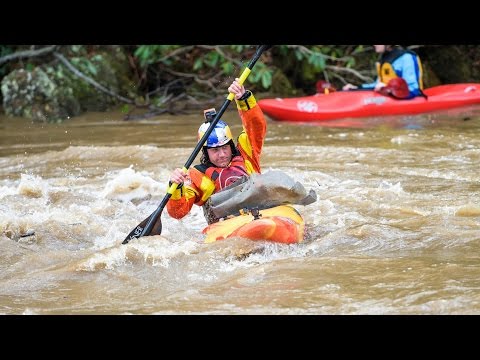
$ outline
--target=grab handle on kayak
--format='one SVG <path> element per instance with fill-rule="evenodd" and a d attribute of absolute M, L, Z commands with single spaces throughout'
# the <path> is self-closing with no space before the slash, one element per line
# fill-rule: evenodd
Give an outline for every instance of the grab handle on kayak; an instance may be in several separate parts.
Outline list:
<path fill-rule="evenodd" d="M 260 209 L 257 207 L 256 207 L 248 209 L 249 208 L 243 208 L 239 210 L 240 215 L 247 215 L 251 214 L 254 218 L 254 220 L 260 219 L 259 218 L 263 215 L 260 213 Z"/>

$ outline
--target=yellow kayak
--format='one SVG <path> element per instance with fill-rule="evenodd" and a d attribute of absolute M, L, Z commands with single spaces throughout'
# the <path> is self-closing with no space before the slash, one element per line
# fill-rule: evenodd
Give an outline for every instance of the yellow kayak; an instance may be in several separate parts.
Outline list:
<path fill-rule="evenodd" d="M 202 231 L 206 236 L 205 243 L 209 243 L 233 237 L 240 237 L 255 240 L 262 240 L 288 244 L 303 242 L 304 230 L 304 221 L 302 217 L 295 208 L 289 205 L 281 205 L 271 208 L 257 211 L 245 212 L 238 216 L 211 224 Z"/>

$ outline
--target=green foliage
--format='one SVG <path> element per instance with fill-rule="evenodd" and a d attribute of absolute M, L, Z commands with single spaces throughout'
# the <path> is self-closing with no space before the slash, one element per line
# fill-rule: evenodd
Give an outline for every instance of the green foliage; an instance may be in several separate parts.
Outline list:
<path fill-rule="evenodd" d="M 241 73 L 257 49 L 257 45 L 127 45 L 121 49 L 134 58 L 135 62 L 125 61 L 126 67 L 130 67 L 132 95 L 127 90 L 128 97 L 141 96 L 153 103 L 162 103 L 162 96 L 170 97 L 185 93 L 194 96 L 211 96 L 212 91 L 219 93 L 225 90 L 225 85 Z M 257 63 L 255 69 L 249 77 L 247 86 L 254 91 L 258 89 L 290 94 L 313 91 L 315 82 L 320 79 L 324 79 L 339 82 L 333 86 L 338 86 L 346 82 L 358 83 L 358 73 L 370 70 L 376 54 L 372 51 L 371 46 L 363 45 L 275 45 L 265 53 Z M 61 51 L 79 71 L 95 79 L 104 72 L 103 61 L 104 53 L 101 45 L 61 45 Z M 50 55 L 15 62 L 7 63 L 0 67 L 0 77 L 14 64 L 31 71 L 41 63 L 56 62 Z M 0 45 L 0 57 L 15 51 L 24 50 L 28 45 L 11 47 L 6 45 Z M 55 69 L 57 81 L 66 78 L 68 71 L 61 66 Z M 81 81 L 79 86 L 87 88 L 92 86 Z M 351 68 L 357 71 L 338 71 L 343 68 Z M 273 80 L 277 83 L 273 90 Z M 223 84 L 217 88 L 213 84 Z M 285 79 L 279 84 L 278 79 Z"/>
<path fill-rule="evenodd" d="M 295 52 L 294 53 L 297 61 L 302 61 L 304 57 L 303 53 L 299 51 L 295 50 Z"/>
<path fill-rule="evenodd" d="M 71 51 L 76 54 L 80 54 L 83 49 L 83 46 L 81 45 L 72 45 L 71 47 Z"/>
<path fill-rule="evenodd" d="M 138 58 L 141 66 L 144 67 L 161 61 L 166 65 L 172 65 L 172 59 L 165 56 L 171 51 L 176 49 L 180 47 L 179 45 L 141 45 L 134 51 L 134 56 Z"/>
<path fill-rule="evenodd" d="M 272 83 L 273 70 L 269 69 L 265 64 L 261 63 L 257 63 L 256 67 L 255 69 L 250 76 L 250 80 L 253 84 L 254 83 L 260 82 L 264 89 L 269 89 Z"/>
<path fill-rule="evenodd" d="M 313 53 L 312 55 L 308 57 L 308 64 L 312 65 L 314 70 L 319 72 L 324 70 L 326 64 L 324 55 L 320 53 Z"/>
<path fill-rule="evenodd" d="M 90 59 L 89 59 L 82 57 L 77 57 L 75 58 L 71 58 L 70 60 L 73 65 L 78 68 L 82 71 L 86 73 L 87 75 L 90 74 L 94 76 L 98 74 L 97 68 Z"/>
<path fill-rule="evenodd" d="M 221 66 L 221 67 L 223 71 L 226 75 L 230 75 L 233 74 L 234 68 L 233 64 L 230 62 L 224 62 Z"/>
<path fill-rule="evenodd" d="M 190 48 L 178 45 L 139 45 L 134 52 L 134 56 L 138 59 L 140 67 L 152 66 L 157 67 L 168 66 L 168 70 L 190 74 L 195 74 L 202 79 L 208 80 L 218 75 L 219 69 L 225 77 L 235 75 L 239 68 L 244 68 L 244 65 L 239 63 L 240 59 L 244 58 L 246 53 L 251 53 L 254 49 L 251 45 L 205 46 L 194 46 Z M 249 81 L 254 84 L 259 83 L 263 88 L 267 89 L 271 86 L 272 76 L 274 69 L 269 67 L 264 64 L 259 63 L 252 77 Z M 179 49 L 175 56 L 171 56 L 172 51 Z"/>
<path fill-rule="evenodd" d="M 365 49 L 366 48 L 362 45 L 358 45 L 354 50 L 352 53 L 353 54 L 357 54 L 363 52 Z"/>
<path fill-rule="evenodd" d="M 223 76 L 226 78 L 240 72 L 239 68 L 243 69 L 247 60 L 252 56 L 256 46 L 250 45 L 185 46 L 179 45 L 139 45 L 134 51 L 134 55 L 142 68 L 151 67 L 156 74 L 172 71 L 185 74 L 191 79 L 199 79 L 206 81 Z M 336 74 L 332 74 L 331 66 L 352 68 L 356 65 L 355 55 L 365 52 L 365 47 L 361 45 L 354 46 L 350 45 L 277 45 L 269 50 L 273 61 L 267 62 L 259 61 L 254 72 L 250 75 L 249 82 L 254 88 L 256 84 L 267 91 L 272 85 L 272 77 L 274 72 L 280 70 L 288 74 L 292 83 L 304 83 L 308 84 L 325 77 L 334 78 Z M 202 88 L 201 81 L 197 81 L 193 85 L 200 90 Z"/>
<path fill-rule="evenodd" d="M 284 46 L 284 45 L 282 46 L 278 46 L 275 48 L 279 50 L 277 50 L 279 54 L 279 55 L 283 56 L 287 56 L 290 50 L 289 50 L 288 46 Z"/>
<path fill-rule="evenodd" d="M 201 58 L 197 58 L 199 59 L 196 59 L 194 63 L 193 70 L 196 71 L 202 68 L 203 66 L 203 59 Z"/>
<path fill-rule="evenodd" d="M 245 50 L 244 49 L 248 47 L 247 45 L 233 45 L 229 47 L 235 52 L 237 53 L 241 53 Z"/>
<path fill-rule="evenodd" d="M 216 52 L 211 52 L 207 54 L 206 54 L 204 58 L 204 63 L 209 66 L 209 67 L 214 68 L 216 67 L 220 59 L 220 54 Z"/>
<path fill-rule="evenodd" d="M 12 47 L 5 45 L 0 45 L 0 57 L 2 57 L 12 53 L 13 51 Z"/>
<path fill-rule="evenodd" d="M 0 45 L 0 58 L 7 55 L 11 54 L 13 52 L 13 48 L 7 45 Z M 1 65 L 0 66 L 0 77 L 2 77 L 6 75 L 7 73 L 7 64 L 3 64 Z"/>

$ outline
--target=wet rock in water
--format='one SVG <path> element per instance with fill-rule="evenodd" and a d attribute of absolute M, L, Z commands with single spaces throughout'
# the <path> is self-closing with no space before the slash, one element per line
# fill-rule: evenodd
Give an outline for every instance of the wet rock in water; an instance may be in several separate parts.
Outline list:
<path fill-rule="evenodd" d="M 14 70 L 2 79 L 1 86 L 4 112 L 9 116 L 25 117 L 40 122 L 59 122 L 81 114 L 86 111 L 106 111 L 118 104 L 118 100 L 110 95 L 99 90 L 57 61 L 52 62 L 36 67 L 32 70 L 20 69 Z M 63 49 L 71 65 L 87 78 L 89 78 L 114 93 L 133 98 L 137 95 L 134 87 L 129 77 L 129 66 L 128 59 L 121 47 L 115 46 L 94 47 L 88 52 L 87 47 L 73 45 Z"/>
<path fill-rule="evenodd" d="M 27 237 L 35 235 L 35 231 L 31 229 L 29 230 L 23 234 L 20 235 L 21 238 Z"/>
<path fill-rule="evenodd" d="M 37 238 L 34 229 L 29 229 L 25 231 L 23 230 L 23 226 L 18 227 L 17 225 L 11 224 L 7 224 L 1 233 L 8 238 L 16 242 L 24 244 L 31 244 L 37 242 Z"/>
<path fill-rule="evenodd" d="M 73 96 L 69 96 L 61 89 L 50 78 L 41 68 L 37 67 L 32 71 L 28 71 L 24 69 L 15 70 L 2 79 L 1 88 L 3 99 L 3 107 L 6 114 L 12 116 L 26 117 L 39 122 L 56 122 L 79 114 L 80 108 L 78 103 Z"/>
<path fill-rule="evenodd" d="M 26 233 L 21 234 L 19 239 L 18 240 L 17 239 L 18 243 L 30 245 L 31 244 L 37 243 L 37 238 L 34 230 L 30 229 L 25 232 Z"/>

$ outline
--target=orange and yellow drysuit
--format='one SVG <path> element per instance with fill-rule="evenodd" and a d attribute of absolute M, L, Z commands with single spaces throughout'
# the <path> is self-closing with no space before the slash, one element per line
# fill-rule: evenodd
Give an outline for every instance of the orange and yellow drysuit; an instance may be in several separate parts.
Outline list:
<path fill-rule="evenodd" d="M 243 124 L 243 129 L 237 140 L 236 151 L 232 156 L 232 160 L 228 167 L 224 168 L 215 167 L 214 165 L 208 166 L 204 164 L 197 165 L 188 170 L 188 180 L 173 193 L 166 206 L 168 212 L 171 217 L 178 219 L 182 218 L 189 213 L 193 205 L 203 206 L 212 194 L 219 191 L 244 175 L 249 175 L 255 172 L 261 174 L 260 157 L 266 133 L 266 121 L 262 111 L 258 105 L 253 95 L 250 91 L 245 100 L 236 100 L 237 108 Z"/>

